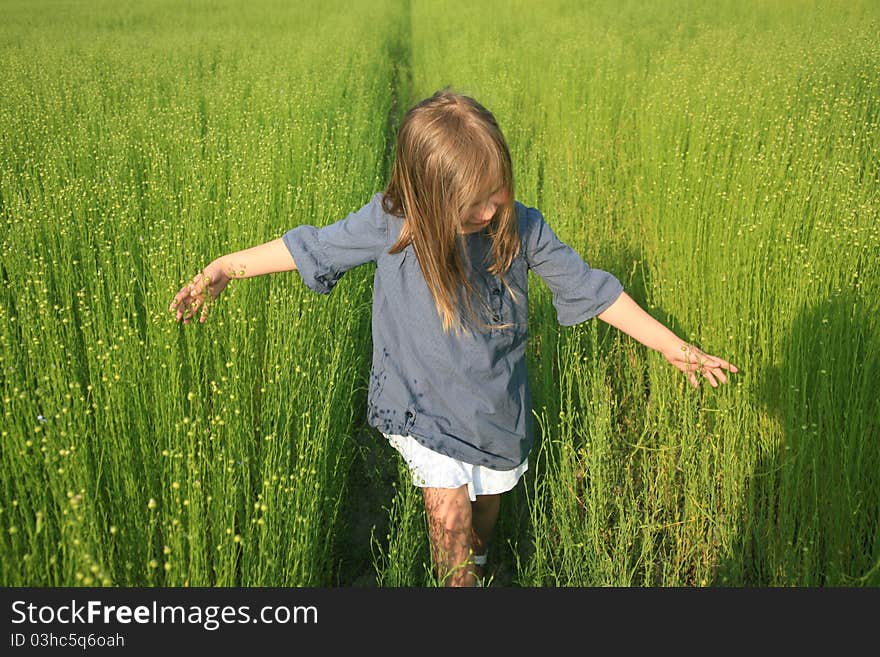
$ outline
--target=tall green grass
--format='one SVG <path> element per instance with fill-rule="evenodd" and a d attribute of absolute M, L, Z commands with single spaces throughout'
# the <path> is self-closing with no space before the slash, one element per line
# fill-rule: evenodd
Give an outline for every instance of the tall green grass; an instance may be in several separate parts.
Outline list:
<path fill-rule="evenodd" d="M 232 3 L 21 5 L 3 26 L 0 169 L 3 226 L 0 340 L 2 345 L 2 579 L 9 585 L 317 585 L 331 583 L 337 522 L 352 458 L 348 443 L 360 417 L 361 379 L 369 353 L 369 272 L 352 273 L 327 300 L 316 298 L 293 274 L 232 283 L 203 326 L 176 324 L 166 310 L 171 296 L 211 259 L 277 237 L 297 223 L 325 224 L 360 206 L 381 185 L 391 74 L 384 33 L 374 27 L 393 21 L 387 4 L 300 6 L 266 2 L 257 8 Z"/>
<path fill-rule="evenodd" d="M 663 358 L 597 323 L 559 330 L 546 288 L 533 278 L 530 360 L 540 438 L 523 491 L 508 500 L 508 532 L 497 537 L 519 569 L 514 580 L 523 585 L 877 585 L 880 558 L 877 367 L 878 329 L 877 7 L 869 3 L 548 3 L 487 6 L 452 2 L 421 5 L 413 14 L 417 96 L 449 82 L 473 94 L 497 114 L 513 148 L 520 201 L 539 207 L 560 235 L 594 266 L 612 271 L 647 309 L 683 336 L 743 369 L 725 389 L 692 391 Z"/>
<path fill-rule="evenodd" d="M 529 363 L 538 438 L 525 479 L 505 500 L 490 554 L 492 582 L 505 585 L 880 585 L 878 330 L 878 9 L 874 3 L 751 2 L 416 2 L 389 0 L 379 3 L 41 3 L 6 3 L 0 37 L 0 391 L 3 419 L 0 429 L 0 580 L 6 585 L 433 585 L 421 497 L 394 453 L 364 421 L 364 383 L 369 370 L 370 267 L 348 273 L 329 297 L 316 296 L 293 273 L 232 282 L 201 327 L 176 325 L 166 309 L 176 289 L 216 256 L 275 238 L 297 223 L 327 224 L 358 208 L 385 183 L 396 121 L 409 104 L 448 84 L 474 96 L 496 114 L 512 148 L 519 201 L 540 208 L 557 233 L 596 267 L 614 272 L 637 301 L 684 337 L 742 368 L 726 388 L 694 390 L 660 357 L 598 321 L 562 330 L 543 282 L 531 278 Z"/>

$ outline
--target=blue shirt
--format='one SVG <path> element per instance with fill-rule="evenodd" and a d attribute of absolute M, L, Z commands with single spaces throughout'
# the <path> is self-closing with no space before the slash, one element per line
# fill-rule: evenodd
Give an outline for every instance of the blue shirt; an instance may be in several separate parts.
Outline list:
<path fill-rule="evenodd" d="M 365 205 L 338 222 L 320 228 L 301 224 L 282 235 L 304 283 L 317 293 L 328 294 L 347 270 L 368 262 L 375 262 L 372 314 L 373 355 L 369 386 L 367 416 L 369 424 L 386 434 L 410 435 L 430 449 L 468 463 L 509 471 L 525 460 L 532 446 L 534 431 L 525 353 L 527 332 L 528 270 L 533 270 L 550 288 L 559 324 L 569 326 L 591 319 L 612 304 L 624 289 L 615 276 L 589 267 L 576 251 L 559 240 L 538 210 L 515 201 L 521 248 L 506 276 L 516 300 L 487 269 L 491 261 L 490 240 L 484 231 L 467 234 L 471 281 L 486 303 L 474 305 L 487 323 L 510 324 L 510 328 L 477 330 L 462 334 L 446 333 L 411 244 L 394 255 L 387 253 L 398 237 L 404 220 L 383 211 L 380 191 Z"/>

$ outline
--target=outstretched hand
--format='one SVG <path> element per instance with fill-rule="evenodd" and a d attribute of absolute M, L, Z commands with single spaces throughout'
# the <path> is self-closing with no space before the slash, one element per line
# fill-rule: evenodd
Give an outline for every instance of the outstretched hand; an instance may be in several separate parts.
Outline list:
<path fill-rule="evenodd" d="M 724 370 L 735 374 L 739 371 L 737 367 L 722 359 L 708 354 L 693 346 L 685 343 L 676 351 L 669 353 L 664 353 L 665 358 L 674 366 L 686 374 L 693 387 L 699 387 L 697 372 L 706 378 L 713 387 L 718 387 L 719 383 L 728 383 L 728 378 Z"/>
<path fill-rule="evenodd" d="M 169 307 L 169 312 L 175 313 L 176 320 L 185 324 L 189 323 L 199 311 L 199 322 L 204 323 L 207 318 L 207 311 L 209 302 L 217 298 L 231 279 L 220 268 L 210 265 L 194 277 L 190 283 L 181 288 L 172 301 Z"/>

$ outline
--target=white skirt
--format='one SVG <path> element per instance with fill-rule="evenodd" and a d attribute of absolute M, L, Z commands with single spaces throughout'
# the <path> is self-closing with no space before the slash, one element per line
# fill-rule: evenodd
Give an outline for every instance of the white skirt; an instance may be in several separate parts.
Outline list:
<path fill-rule="evenodd" d="M 497 494 L 511 490 L 528 468 L 527 458 L 514 469 L 502 471 L 489 469 L 483 466 L 473 465 L 436 452 L 422 445 L 411 436 L 407 436 L 383 434 L 394 448 L 402 455 L 412 475 L 413 484 L 418 487 L 445 488 L 458 488 L 466 483 L 471 502 L 479 495 Z"/>

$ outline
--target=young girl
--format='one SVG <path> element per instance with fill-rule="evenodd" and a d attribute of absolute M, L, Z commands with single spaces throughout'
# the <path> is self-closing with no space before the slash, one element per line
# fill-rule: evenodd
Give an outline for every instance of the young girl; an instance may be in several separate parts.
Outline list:
<path fill-rule="evenodd" d="M 559 323 L 568 327 L 596 316 L 661 354 L 697 387 L 699 374 L 715 387 L 737 368 L 686 343 L 640 308 L 625 292 L 615 276 L 589 267 L 575 251 L 558 239 L 539 210 L 514 201 L 514 184 L 509 149 L 493 115 L 473 99 L 446 88 L 410 108 L 400 125 L 394 165 L 387 188 L 341 221 L 321 228 L 301 224 L 271 242 L 217 258 L 178 292 L 168 309 L 186 324 L 199 312 L 199 322 L 206 320 L 207 302 L 217 297 L 231 279 L 297 270 L 306 286 L 319 293 L 329 293 L 345 271 L 369 261 L 375 262 L 372 321 L 373 353 L 368 399 L 368 420 L 406 460 L 416 486 L 422 487 L 429 528 L 432 559 L 438 575 L 449 585 L 468 586 L 478 583 L 499 509 L 500 494 L 513 488 L 526 469 L 534 432 L 525 355 L 529 268 L 550 287 Z"/>

